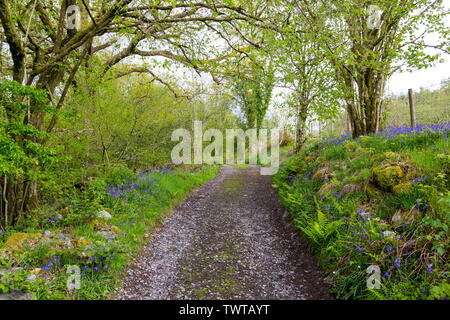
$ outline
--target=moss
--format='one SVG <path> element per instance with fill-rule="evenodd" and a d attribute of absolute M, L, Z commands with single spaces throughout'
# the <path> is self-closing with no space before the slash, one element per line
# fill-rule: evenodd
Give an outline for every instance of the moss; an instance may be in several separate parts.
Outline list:
<path fill-rule="evenodd" d="M 358 191 L 362 190 L 362 185 L 358 184 L 347 184 L 341 189 L 340 194 L 343 196 L 349 193 L 357 192 Z"/>
<path fill-rule="evenodd" d="M 405 173 L 405 180 L 414 180 L 414 179 L 419 177 L 422 175 L 421 171 L 416 165 L 411 163 L 408 163 L 403 166 L 402 166 Z"/>
<path fill-rule="evenodd" d="M 400 154 L 394 152 L 388 151 L 389 152 L 385 152 L 383 155 L 386 160 L 393 161 L 401 161 L 404 156 Z"/>
<path fill-rule="evenodd" d="M 378 167 L 372 168 L 372 174 L 374 179 L 381 188 L 386 189 L 391 189 L 393 186 L 398 184 L 400 180 L 404 175 L 404 173 L 400 166 L 394 165 L 395 166 Z"/>
<path fill-rule="evenodd" d="M 318 196 L 321 197 L 331 193 L 334 189 L 335 188 L 335 184 L 331 182 L 326 182 L 328 183 L 323 184 L 319 191 L 318 192 Z"/>
<path fill-rule="evenodd" d="M 324 163 L 326 162 L 326 158 L 325 157 L 321 155 L 322 156 L 320 156 L 316 159 L 317 163 Z"/>
<path fill-rule="evenodd" d="M 377 189 L 374 185 L 370 184 L 369 184 L 365 187 L 365 191 L 368 196 L 372 199 L 375 199 L 381 197 L 382 193 L 381 191 Z"/>
<path fill-rule="evenodd" d="M 394 194 L 398 194 L 401 192 L 406 191 L 410 191 L 412 188 L 412 182 L 410 181 L 406 181 L 392 187 L 392 190 Z"/>
<path fill-rule="evenodd" d="M 313 179 L 314 180 L 325 180 L 323 179 L 328 178 L 330 169 L 327 167 L 322 167 L 314 174 Z"/>
<path fill-rule="evenodd" d="M 361 142 L 365 142 L 371 139 L 371 137 L 367 136 L 360 136 L 359 139 Z"/>
<path fill-rule="evenodd" d="M 373 149 L 372 148 L 358 147 L 357 147 L 355 151 L 355 155 L 360 156 L 358 155 L 369 154 L 373 152 Z"/>
<path fill-rule="evenodd" d="M 42 235 L 39 233 L 26 233 L 18 232 L 8 237 L 3 246 L 2 249 L 10 253 L 16 252 L 22 250 L 25 244 L 26 243 L 30 241 L 39 239 Z"/>
<path fill-rule="evenodd" d="M 310 162 L 314 160 L 314 153 L 311 153 L 307 155 L 304 159 L 304 160 L 306 163 Z"/>
<path fill-rule="evenodd" d="M 405 156 L 394 152 L 389 151 L 383 153 L 374 155 L 371 160 L 374 162 L 381 163 L 387 163 L 398 162 L 404 160 L 405 160 Z"/>
<path fill-rule="evenodd" d="M 370 169 L 366 168 L 359 170 L 354 173 L 353 173 L 351 177 L 348 177 L 349 179 L 347 183 L 353 183 L 355 184 L 368 182 L 369 181 L 371 176 L 371 172 Z"/>
<path fill-rule="evenodd" d="M 120 229 L 116 226 L 107 224 L 107 223 L 95 220 L 89 223 L 95 230 L 102 230 L 111 231 L 115 233 L 119 233 L 120 231 Z"/>
<path fill-rule="evenodd" d="M 353 142 L 347 142 L 349 143 L 345 144 L 345 148 L 350 151 L 354 149 L 355 145 L 355 142 L 351 141 Z"/>
<path fill-rule="evenodd" d="M 91 243 L 88 239 L 82 238 L 78 239 L 76 239 L 70 240 L 72 245 L 76 247 L 81 247 L 89 245 Z"/>

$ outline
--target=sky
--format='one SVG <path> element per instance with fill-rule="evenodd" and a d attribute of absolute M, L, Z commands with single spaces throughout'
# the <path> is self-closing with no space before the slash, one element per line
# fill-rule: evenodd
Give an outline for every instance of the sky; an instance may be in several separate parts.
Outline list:
<path fill-rule="evenodd" d="M 450 55 L 443 54 L 443 57 L 445 61 L 433 67 L 421 70 L 417 70 L 413 72 L 406 72 L 393 74 L 387 83 L 387 94 L 395 94 L 406 93 L 409 89 L 418 90 L 422 87 L 432 89 L 438 89 L 441 81 L 450 78 Z M 444 0 L 443 3 L 444 7 L 450 11 L 450 0 Z M 445 18 L 445 25 L 450 28 L 450 15 Z M 426 38 L 428 43 L 433 43 L 433 37 Z"/>
<path fill-rule="evenodd" d="M 417 92 L 422 88 L 434 90 L 439 88 L 442 80 L 447 80 L 450 76 L 450 55 L 444 53 L 442 56 L 444 62 L 428 68 L 411 72 L 398 72 L 392 75 L 388 81 L 385 94 L 388 96 L 394 94 L 406 94 L 410 88 Z M 176 69 L 175 73 L 178 79 L 188 80 L 193 80 L 195 79 L 200 82 L 211 83 L 211 76 L 204 74 L 198 78 L 196 74 L 191 70 L 182 67 Z M 436 43 L 435 38 L 429 35 L 426 39 L 429 44 Z M 445 8 L 450 9 L 450 0 L 444 0 L 443 3 Z M 450 27 L 450 14 L 445 21 L 446 26 Z M 277 88 L 273 91 L 274 95 L 283 91 L 283 90 Z M 435 53 L 436 51 L 430 48 L 429 53 Z"/>
<path fill-rule="evenodd" d="M 447 54 L 445 61 L 431 68 L 409 72 L 397 73 L 391 76 L 391 77 L 388 81 L 386 93 L 388 94 L 397 94 L 406 93 L 410 87 L 414 90 L 420 90 L 421 87 L 433 90 L 439 88 L 441 80 L 444 80 L 450 78 L 450 58 Z"/>

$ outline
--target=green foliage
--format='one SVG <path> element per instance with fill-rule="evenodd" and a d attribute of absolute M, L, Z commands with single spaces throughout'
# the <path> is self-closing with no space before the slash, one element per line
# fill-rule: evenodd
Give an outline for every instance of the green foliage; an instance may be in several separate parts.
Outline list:
<path fill-rule="evenodd" d="M 324 213 L 320 210 L 317 210 L 317 218 L 315 219 L 305 215 L 305 220 L 298 219 L 294 220 L 297 222 L 300 229 L 309 239 L 313 241 L 315 246 L 319 248 L 329 243 L 331 239 L 335 233 L 340 223 L 341 222 L 335 221 L 331 222 L 329 216 Z"/>
<path fill-rule="evenodd" d="M 126 168 L 119 168 L 115 171 L 90 180 L 84 190 L 74 192 L 66 199 L 59 199 L 59 203 L 41 208 L 40 214 L 34 214 L 34 220 L 26 219 L 23 223 L 6 232 L 8 237 L 16 235 L 16 230 L 25 230 L 24 235 L 31 239 L 37 234 L 37 240 L 15 251 L 13 255 L 4 260 L 0 249 L 0 269 L 14 270 L 14 276 L 8 274 L 0 280 L 0 292 L 16 289 L 32 293 L 36 299 L 106 299 L 116 288 L 124 267 L 136 256 L 141 246 L 147 240 L 144 236 L 164 217 L 164 213 L 174 204 L 182 199 L 193 187 L 201 184 L 212 178 L 218 171 L 219 167 L 209 166 L 192 167 L 173 170 L 157 170 L 143 174 L 126 174 Z M 70 290 L 66 287 L 69 274 L 66 273 L 68 265 L 75 265 L 81 268 L 81 289 Z M 126 196 L 123 192 L 119 198 L 109 190 L 110 184 L 114 186 L 139 184 L 140 188 Z M 97 218 L 100 209 L 109 211 L 112 217 L 107 221 Z M 152 182 L 152 189 L 147 188 L 146 178 Z M 37 277 L 30 280 L 32 273 Z M 48 230 L 45 237 L 42 230 Z M 65 239 L 59 238 L 62 232 Z M 107 238 L 101 233 L 108 234 Z"/>
<path fill-rule="evenodd" d="M 34 127 L 25 121 L 27 113 L 38 110 L 53 113 L 54 109 L 49 106 L 46 91 L 36 89 L 31 86 L 24 86 L 14 81 L 4 81 L 0 83 L 0 176 L 5 175 L 10 178 L 19 180 L 28 179 L 34 179 L 38 173 L 34 169 L 39 165 L 43 166 L 49 164 L 54 160 L 55 154 L 55 150 L 51 148 L 45 147 L 39 142 L 48 137 L 47 133 Z"/>
<path fill-rule="evenodd" d="M 448 165 L 446 161 L 435 160 L 439 154 L 446 153 L 446 133 L 433 133 L 392 136 L 374 135 L 364 138 L 352 139 L 348 138 L 328 139 L 317 143 L 288 158 L 283 162 L 279 172 L 273 178 L 273 185 L 277 188 L 283 205 L 289 210 L 306 240 L 310 243 L 312 250 L 317 256 L 323 269 L 328 273 L 327 277 L 333 284 L 333 290 L 340 299 L 449 299 L 447 254 L 449 247 Z M 382 191 L 372 175 L 373 168 L 392 163 L 411 170 L 404 170 L 411 184 L 410 188 L 394 193 L 389 190 Z M 369 290 L 366 285 L 367 275 L 366 270 L 371 265 L 379 266 L 381 273 L 381 288 Z M 341 193 L 349 183 L 355 183 L 355 178 L 362 187 L 358 189 L 347 188 L 349 193 Z M 314 175 L 320 169 L 328 167 L 327 175 Z M 394 222 L 394 216 L 400 217 L 400 223 Z M 426 157 L 416 156 L 420 153 L 431 155 Z M 322 186 L 335 185 L 330 190 Z M 409 161 L 413 161 L 417 168 L 411 165 Z M 383 196 L 374 197 L 373 192 Z M 414 217 L 410 221 L 403 217 Z M 434 166 L 428 165 L 433 160 Z"/>
<path fill-rule="evenodd" d="M 231 79 L 232 90 L 235 96 L 236 101 L 239 107 L 243 112 L 245 116 L 247 128 L 256 128 L 259 130 L 262 126 L 270 102 L 272 97 L 272 92 L 274 85 L 274 71 L 271 61 L 267 66 L 267 62 L 258 62 L 248 59 L 243 62 L 239 60 L 239 68 L 243 68 Z M 256 57 L 255 60 L 261 60 L 265 57 Z"/>

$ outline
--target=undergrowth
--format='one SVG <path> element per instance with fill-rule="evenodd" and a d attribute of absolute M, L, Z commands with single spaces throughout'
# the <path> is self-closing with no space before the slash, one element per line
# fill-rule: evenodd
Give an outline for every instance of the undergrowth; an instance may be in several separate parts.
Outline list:
<path fill-rule="evenodd" d="M 138 252 L 142 244 L 150 239 L 152 230 L 162 219 L 165 213 L 194 187 L 202 184 L 216 175 L 219 166 L 205 166 L 186 168 L 148 170 L 137 175 L 125 168 L 119 168 L 108 174 L 91 180 L 80 190 L 73 189 L 53 202 L 44 205 L 37 211 L 30 214 L 14 227 L 0 232 L 0 293 L 15 290 L 32 293 L 35 299 L 104 299 L 109 297 L 120 284 L 120 278 L 127 265 Z M 80 280 L 79 287 L 74 279 L 79 271 Z M 98 215 L 103 211 L 107 215 Z"/>
<path fill-rule="evenodd" d="M 286 160 L 273 180 L 274 185 L 278 190 L 282 203 L 291 213 L 297 226 L 301 231 L 333 286 L 332 290 L 339 299 L 448 299 L 450 293 L 448 256 L 449 241 L 448 230 L 450 210 L 448 133 L 450 127 L 448 123 L 441 125 L 419 125 L 416 129 L 402 128 L 387 128 L 380 134 L 352 139 L 349 135 L 328 138 L 314 143 Z"/>

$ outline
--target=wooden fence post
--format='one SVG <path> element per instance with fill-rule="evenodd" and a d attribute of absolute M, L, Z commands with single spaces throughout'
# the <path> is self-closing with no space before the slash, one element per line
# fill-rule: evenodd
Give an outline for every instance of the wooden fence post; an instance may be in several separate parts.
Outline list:
<path fill-rule="evenodd" d="M 415 112 L 413 96 L 413 90 L 411 89 L 408 90 L 409 101 L 410 113 L 411 122 L 411 126 L 413 129 L 416 125 L 416 121 Z"/>

